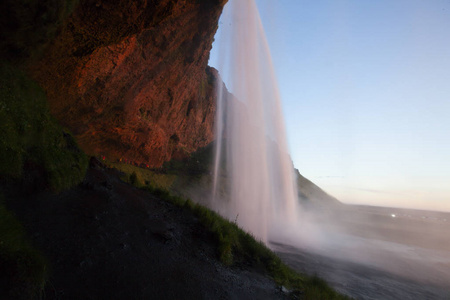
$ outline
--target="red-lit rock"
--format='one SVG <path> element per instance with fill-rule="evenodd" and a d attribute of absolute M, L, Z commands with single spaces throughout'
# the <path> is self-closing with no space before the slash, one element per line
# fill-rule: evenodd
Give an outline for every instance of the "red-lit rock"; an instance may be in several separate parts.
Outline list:
<path fill-rule="evenodd" d="M 151 167 L 157 167 L 173 157 L 180 158 L 212 141 L 215 111 L 214 82 L 217 75 L 216 71 L 207 67 L 209 54 L 221 11 L 226 0 L 190 0 L 142 1 L 83 0 L 79 5 L 39 64 L 32 67 L 34 76 L 46 90 L 53 115 L 73 132 L 80 146 L 89 154 L 103 154 L 109 159 L 119 159 L 123 157 L 138 164 L 147 164 Z"/>

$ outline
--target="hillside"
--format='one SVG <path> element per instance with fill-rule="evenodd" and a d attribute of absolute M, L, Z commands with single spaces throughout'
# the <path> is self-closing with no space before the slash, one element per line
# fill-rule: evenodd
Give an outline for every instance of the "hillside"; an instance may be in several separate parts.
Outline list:
<path fill-rule="evenodd" d="M 343 204 L 335 198 L 331 196 L 324 191 L 308 179 L 301 175 L 298 169 L 294 169 L 296 174 L 298 190 L 299 194 L 299 198 L 304 208 L 309 209 L 319 208 L 326 209 L 334 209 L 338 208 Z"/>

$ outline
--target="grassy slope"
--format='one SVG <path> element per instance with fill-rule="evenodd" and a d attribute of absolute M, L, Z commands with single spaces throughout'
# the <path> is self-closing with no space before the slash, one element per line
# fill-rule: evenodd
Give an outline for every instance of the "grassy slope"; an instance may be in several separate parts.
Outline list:
<path fill-rule="evenodd" d="M 106 162 L 110 166 L 124 172 L 123 179 L 137 186 L 151 191 L 159 197 L 174 204 L 190 208 L 215 238 L 218 257 L 223 264 L 231 266 L 249 265 L 264 272 L 275 280 L 279 285 L 284 286 L 291 290 L 293 296 L 298 296 L 302 299 L 350 299 L 333 290 L 321 278 L 300 275 L 287 266 L 269 249 L 263 243 L 258 241 L 250 234 L 239 228 L 236 224 L 225 219 L 216 213 L 201 205 L 194 203 L 189 199 L 185 199 L 181 197 L 172 195 L 169 191 L 179 176 L 187 176 L 187 172 L 196 177 L 203 169 L 200 159 L 204 158 L 204 153 L 194 153 L 192 157 L 183 164 L 175 162 L 166 165 L 169 171 L 163 172 L 141 168 L 127 164 Z M 194 166 L 193 170 L 188 171 L 188 166 Z M 177 174 L 176 167 L 182 168 Z"/>

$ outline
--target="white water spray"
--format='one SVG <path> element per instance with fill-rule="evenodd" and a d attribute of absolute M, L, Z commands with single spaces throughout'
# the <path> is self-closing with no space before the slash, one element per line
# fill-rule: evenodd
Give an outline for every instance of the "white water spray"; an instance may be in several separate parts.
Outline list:
<path fill-rule="evenodd" d="M 231 0 L 224 11 L 222 24 L 226 27 L 222 32 L 219 49 L 221 61 L 219 68 L 234 97 L 226 97 L 222 83 L 218 85 L 217 122 L 217 147 L 214 174 L 214 200 L 213 207 L 223 215 L 234 221 L 264 242 L 273 237 L 270 229 L 298 224 L 299 205 L 292 164 L 288 150 L 278 88 L 276 82 L 268 45 L 256 5 L 254 0 Z M 225 187 L 228 200 L 219 196 Z M 221 165 L 225 160 L 225 166 Z"/>

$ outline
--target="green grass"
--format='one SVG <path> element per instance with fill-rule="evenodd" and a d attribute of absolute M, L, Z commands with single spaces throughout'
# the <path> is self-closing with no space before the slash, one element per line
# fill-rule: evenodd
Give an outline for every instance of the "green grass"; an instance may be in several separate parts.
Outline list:
<path fill-rule="evenodd" d="M 24 229 L 12 213 L 5 208 L 0 197 L 0 292 L 0 299 L 32 299 L 38 297 L 42 292 L 46 281 L 47 275 L 46 261 L 40 253 L 30 245 L 25 235 Z"/>
<path fill-rule="evenodd" d="M 184 196 L 182 190 L 187 187 L 202 184 L 201 180 L 209 177 L 213 159 L 214 144 L 199 149 L 195 152 L 190 154 L 185 158 L 181 160 L 172 160 L 164 163 L 162 167 L 158 169 L 141 168 L 133 165 L 117 161 L 102 160 L 108 167 L 115 168 L 126 174 L 128 174 L 121 179 L 136 186 L 143 187 L 150 185 L 154 187 L 164 189 L 176 194 Z"/>
<path fill-rule="evenodd" d="M 170 190 L 174 183 L 177 178 L 177 174 L 170 174 L 159 172 L 154 170 L 141 168 L 130 164 L 121 163 L 117 162 L 103 161 L 109 167 L 114 168 L 126 174 L 122 179 L 123 180 L 134 185 L 134 186 L 141 187 L 150 186 L 157 187 L 161 189 Z"/>
<path fill-rule="evenodd" d="M 7 64 L 0 64 L 0 178 L 9 178 L 22 180 L 34 172 L 52 190 L 57 191 L 68 188 L 80 182 L 84 177 L 88 163 L 86 155 L 79 150 L 73 138 L 67 131 L 63 130 L 49 112 L 45 95 L 41 88 L 18 69 Z"/>
<path fill-rule="evenodd" d="M 144 178 L 151 178 L 147 175 L 155 172 L 150 170 L 139 168 L 134 166 L 116 163 L 106 163 L 110 166 L 113 166 L 126 173 L 125 179 L 130 183 L 134 183 L 138 187 L 146 189 L 159 198 L 179 206 L 190 210 L 197 216 L 202 224 L 211 234 L 214 240 L 218 259 L 225 265 L 230 266 L 246 265 L 261 271 L 271 277 L 278 285 L 283 286 L 291 290 L 291 297 L 302 299 L 351 299 L 338 293 L 328 286 L 326 282 L 315 276 L 310 277 L 299 274 L 283 263 L 279 257 L 273 252 L 262 242 L 257 240 L 250 234 L 241 229 L 234 223 L 227 220 L 215 212 L 188 199 L 181 197 L 172 195 L 167 188 L 162 186 L 170 186 L 170 180 L 159 186 L 155 181 L 149 182 L 145 185 L 142 184 Z M 162 174 L 155 174 L 159 176 Z"/>
<path fill-rule="evenodd" d="M 286 287 L 292 291 L 292 296 L 296 295 L 303 299 L 350 299 L 338 293 L 328 286 L 325 281 L 315 276 L 311 277 L 300 275 L 283 263 L 279 257 L 273 252 L 262 242 L 257 240 L 250 234 L 241 229 L 234 223 L 227 220 L 204 206 L 194 203 L 191 200 L 171 195 L 168 191 L 157 188 L 148 187 L 147 189 L 151 191 L 160 198 L 176 205 L 188 208 L 197 216 L 205 228 L 213 235 L 217 251 L 217 255 L 222 263 L 229 266 L 236 265 L 249 265 L 254 268 L 262 271 L 272 277 L 278 285 Z"/>

